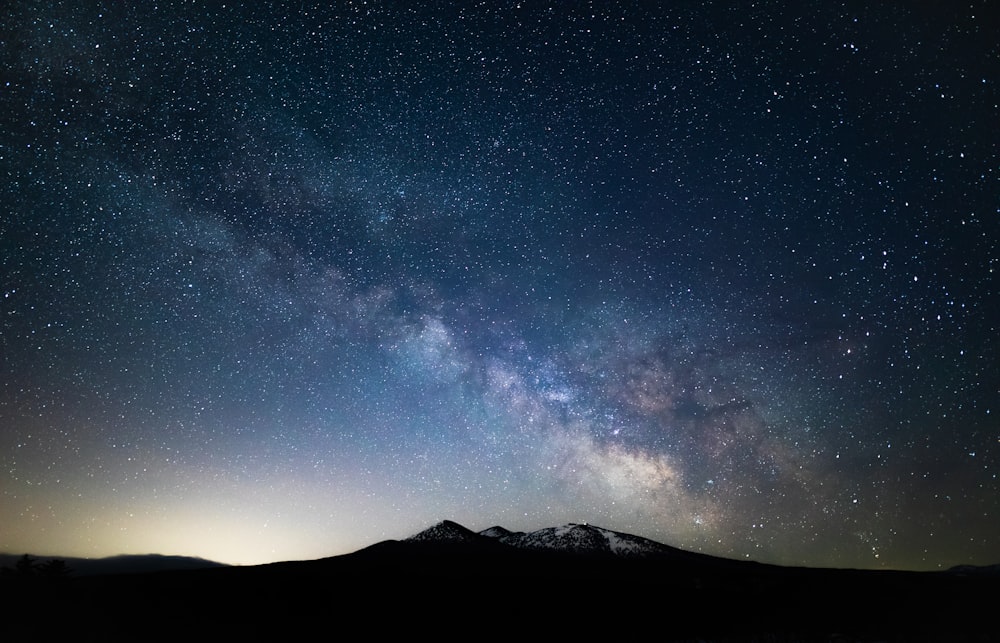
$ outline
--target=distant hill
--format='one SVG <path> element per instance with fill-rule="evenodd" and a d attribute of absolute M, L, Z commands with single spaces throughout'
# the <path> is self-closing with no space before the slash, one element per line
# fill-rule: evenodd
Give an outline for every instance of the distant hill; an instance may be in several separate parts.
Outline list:
<path fill-rule="evenodd" d="M 74 576 L 80 577 L 109 574 L 131 574 L 175 570 L 191 570 L 227 566 L 221 563 L 194 557 L 153 554 L 144 555 L 123 555 L 101 558 L 91 558 L 48 556 L 31 556 L 40 564 L 53 560 L 63 560 Z M 0 566 L 13 569 L 18 561 L 24 555 L 0 554 Z"/>

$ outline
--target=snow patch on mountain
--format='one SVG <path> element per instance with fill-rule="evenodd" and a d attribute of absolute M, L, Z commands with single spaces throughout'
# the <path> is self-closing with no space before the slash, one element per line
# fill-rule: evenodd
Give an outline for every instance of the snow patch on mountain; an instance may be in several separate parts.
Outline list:
<path fill-rule="evenodd" d="M 511 546 L 524 549 L 565 551 L 577 553 L 604 554 L 612 554 L 625 557 L 654 555 L 669 552 L 671 548 L 651 540 L 586 524 L 571 523 L 563 526 L 546 528 L 531 532 L 512 532 L 501 527 L 495 526 L 480 532 L 480 536 L 492 538 Z"/>

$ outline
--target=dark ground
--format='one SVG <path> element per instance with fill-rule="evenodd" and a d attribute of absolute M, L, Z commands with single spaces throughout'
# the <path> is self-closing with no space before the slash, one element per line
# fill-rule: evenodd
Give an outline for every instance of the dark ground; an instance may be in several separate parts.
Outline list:
<path fill-rule="evenodd" d="M 506 548 L 387 542 L 344 556 L 324 560 L 256 566 L 55 579 L 6 577 L 2 586 L 4 620 L 0 640 L 185 640 L 226 639 L 257 640 L 342 639 L 429 636 L 444 640 L 583 636 L 587 638 L 734 641 L 1000 641 L 995 625 L 1000 588 L 997 574 L 818 570 L 786 568 L 694 557 L 690 560 L 632 560 L 510 550 Z"/>

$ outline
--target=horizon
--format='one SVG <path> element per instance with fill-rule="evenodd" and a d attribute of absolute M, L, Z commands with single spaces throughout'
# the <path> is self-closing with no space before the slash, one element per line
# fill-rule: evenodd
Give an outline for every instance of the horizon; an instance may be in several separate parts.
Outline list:
<path fill-rule="evenodd" d="M 713 556 L 815 567 L 932 569 L 1000 562 L 1000 445 L 996 404 L 1000 396 L 999 244 L 996 40 L 1000 11 L 978 0 L 962 7 L 744 6 L 713 1 L 629 6 L 441 6 L 435 3 L 149 6 L 7 3 L 0 10 L 2 35 L 0 219 L 0 549 L 92 556 L 151 551 L 243 563 L 327 557 L 414 532 L 444 515 L 463 525 L 499 524 L 518 532 L 581 521 Z"/>
<path fill-rule="evenodd" d="M 62 554 L 39 554 L 32 552 L 14 553 L 0 550 L 0 558 L 16 559 L 26 555 L 37 560 L 54 559 L 98 561 L 119 558 L 178 558 L 222 564 L 229 566 L 255 566 L 286 562 L 304 562 L 348 555 L 383 542 L 401 542 L 443 524 L 449 522 L 478 535 L 488 530 L 497 528 L 504 529 L 512 533 L 523 533 L 528 534 L 549 529 L 557 529 L 580 525 L 624 535 L 635 536 L 673 548 L 701 554 L 705 552 L 682 548 L 637 534 L 631 534 L 607 528 L 587 522 L 571 522 L 525 530 L 521 529 L 511 529 L 501 524 L 495 524 L 479 529 L 446 518 L 425 526 L 419 530 L 399 538 L 387 538 L 371 542 L 358 548 L 334 554 L 305 558 L 264 560 L 257 562 L 231 562 L 189 554 L 178 554 L 151 552 L 122 553 L 93 557 Z M 737 558 L 707 554 L 732 561 L 755 562 L 793 568 L 824 569 L 852 569 L 878 571 L 905 571 L 924 572 L 945 571 L 959 567 L 996 567 L 1000 563 L 974 564 L 962 563 L 946 566 L 939 565 L 932 568 L 895 568 L 882 565 L 866 567 L 816 566 L 803 565 L 792 562 L 779 563 L 753 559 L 748 557 Z"/>

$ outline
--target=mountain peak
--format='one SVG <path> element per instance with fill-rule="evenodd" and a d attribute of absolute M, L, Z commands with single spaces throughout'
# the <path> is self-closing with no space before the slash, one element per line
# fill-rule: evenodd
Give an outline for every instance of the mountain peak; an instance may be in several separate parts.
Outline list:
<path fill-rule="evenodd" d="M 514 535 L 514 533 L 501 526 L 497 525 L 479 532 L 479 535 L 498 539 L 502 541 L 503 539 Z"/>
<path fill-rule="evenodd" d="M 480 538 L 476 533 L 457 523 L 449 520 L 444 520 L 406 539 L 407 541 L 416 542 L 468 542 Z"/>

